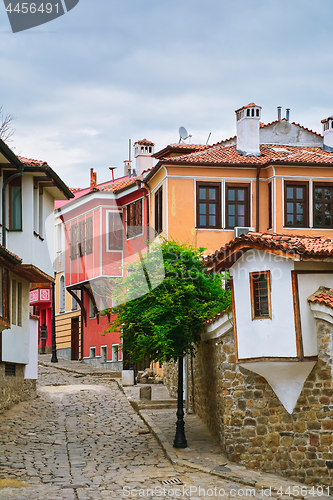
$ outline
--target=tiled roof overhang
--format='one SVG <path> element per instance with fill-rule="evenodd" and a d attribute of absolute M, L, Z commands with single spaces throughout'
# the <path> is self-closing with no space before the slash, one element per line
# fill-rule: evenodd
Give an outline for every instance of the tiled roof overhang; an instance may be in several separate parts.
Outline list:
<path fill-rule="evenodd" d="M 218 272 L 230 268 L 243 254 L 249 250 L 254 249 L 270 253 L 294 260 L 309 260 L 333 262 L 333 240 L 328 238 L 323 238 L 319 236 L 305 236 L 270 233 L 249 232 L 232 240 L 219 250 L 205 258 L 205 266 L 208 272 Z"/>

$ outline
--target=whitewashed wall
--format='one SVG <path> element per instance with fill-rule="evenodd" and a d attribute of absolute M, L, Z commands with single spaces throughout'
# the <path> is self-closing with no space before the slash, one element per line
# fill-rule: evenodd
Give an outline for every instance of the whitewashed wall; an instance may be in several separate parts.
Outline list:
<path fill-rule="evenodd" d="M 34 318 L 30 318 L 29 321 L 29 361 L 25 368 L 25 379 L 38 379 L 38 319 Z"/>
<path fill-rule="evenodd" d="M 305 356 L 313 356 L 318 354 L 315 318 L 309 306 L 307 298 L 315 292 L 321 285 L 333 289 L 333 274 L 325 273 L 320 274 L 298 274 L 299 302 L 303 343 L 304 353 Z M 308 269 L 311 270 L 311 263 L 308 264 Z"/>
<path fill-rule="evenodd" d="M 33 184 L 33 176 L 24 174 L 22 181 L 22 225 L 23 231 L 7 231 L 7 248 L 18 256 L 23 259 L 22 264 L 32 264 L 53 278 L 54 268 L 54 199 L 44 188 L 43 197 L 43 242 L 38 236 L 34 235 L 34 214 L 33 193 L 34 189 Z M 7 225 L 9 221 L 7 212 Z"/>
<path fill-rule="evenodd" d="M 266 127 L 260 128 L 260 143 L 262 144 L 297 145 L 322 146 L 323 142 L 323 138 L 285 120 L 282 120 Z"/>
<path fill-rule="evenodd" d="M 297 356 L 291 277 L 291 272 L 294 268 L 294 261 L 257 250 L 249 250 L 231 268 L 230 273 L 233 277 L 234 286 L 238 352 L 239 359 L 266 357 L 293 357 Z M 271 291 L 272 319 L 265 318 L 252 320 L 249 272 L 271 271 Z"/>
<path fill-rule="evenodd" d="M 12 325 L 10 329 L 4 330 L 2 334 L 2 357 L 4 362 L 9 362 L 27 364 L 29 361 L 29 333 L 30 329 L 29 322 L 29 298 L 30 284 L 26 281 L 22 281 L 22 326 Z M 17 276 L 11 274 L 11 278 L 21 281 Z"/>

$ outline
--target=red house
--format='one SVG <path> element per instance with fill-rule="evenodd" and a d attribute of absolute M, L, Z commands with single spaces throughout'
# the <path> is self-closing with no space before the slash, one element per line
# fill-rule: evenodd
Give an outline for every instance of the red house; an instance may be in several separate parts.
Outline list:
<path fill-rule="evenodd" d="M 76 191 L 74 201 L 57 203 L 55 212 L 56 224 L 61 225 L 63 233 L 62 255 L 64 273 L 57 279 L 57 296 L 59 300 L 56 325 L 58 355 L 86 361 L 95 365 L 119 371 L 123 368 L 122 363 L 123 357 L 120 334 L 116 332 L 105 333 L 112 318 L 109 312 L 103 312 L 116 304 L 112 295 L 115 286 L 133 260 L 137 258 L 139 252 L 146 252 L 148 236 L 148 192 L 141 180 L 141 173 L 133 175 L 129 162 L 125 162 L 125 171 L 129 175 L 98 185 L 95 174 L 91 168 L 91 177 L 90 188 Z M 79 305 L 80 315 L 76 314 L 77 328 L 73 326 L 73 317 L 70 322 L 60 321 L 68 314 L 74 316 L 72 312 L 66 310 L 66 297 L 62 307 L 61 302 L 66 290 Z M 62 233 L 58 228 L 56 235 Z M 153 149 L 151 147 L 150 162 Z"/>

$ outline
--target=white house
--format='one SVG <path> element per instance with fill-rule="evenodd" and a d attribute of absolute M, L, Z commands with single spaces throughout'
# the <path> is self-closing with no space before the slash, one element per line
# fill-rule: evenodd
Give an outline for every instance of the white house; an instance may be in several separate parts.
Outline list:
<path fill-rule="evenodd" d="M 0 140 L 0 161 L 1 215 L 1 242 L 0 253 L 3 257 L 1 270 L 2 276 L 2 287 L 4 300 L 2 306 L 2 331 L 0 335 L 1 352 L 0 363 L 0 387 L 5 390 L 0 391 L 0 411 L 23 399 L 32 396 L 35 390 L 35 381 L 37 377 L 37 353 L 38 335 L 37 322 L 30 314 L 29 302 L 30 282 L 54 282 L 54 243 L 53 220 L 54 200 L 59 199 L 67 199 L 73 197 L 72 193 L 52 169 L 44 162 L 17 157 L 4 142 Z"/>
<path fill-rule="evenodd" d="M 230 460 L 254 469 L 261 469 L 286 476 L 290 479 L 310 485 L 323 484 L 329 486 L 333 484 L 333 244 L 332 238 L 250 232 L 231 241 L 206 259 L 205 265 L 210 272 L 221 272 L 229 270 L 231 277 L 232 307 L 206 322 L 195 358 L 191 362 L 190 392 L 195 412 L 205 421 Z"/>
<path fill-rule="evenodd" d="M 318 350 L 315 317 L 309 306 L 308 297 L 317 291 L 319 287 L 333 288 L 333 240 L 315 236 L 298 236 L 280 234 L 248 233 L 232 241 L 208 259 L 207 264 L 210 270 L 222 270 L 229 269 L 232 285 L 233 320 L 236 354 L 236 359 L 239 365 L 264 377 L 270 384 L 288 412 L 292 412 L 305 381 L 315 365 L 318 358 Z"/>

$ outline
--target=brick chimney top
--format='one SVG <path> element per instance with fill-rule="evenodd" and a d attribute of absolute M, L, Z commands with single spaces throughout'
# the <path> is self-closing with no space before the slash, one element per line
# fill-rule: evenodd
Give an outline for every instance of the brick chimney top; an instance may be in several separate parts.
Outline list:
<path fill-rule="evenodd" d="M 94 171 L 92 167 L 90 170 L 90 191 L 93 191 L 97 189 L 97 173 L 95 172 Z"/>

